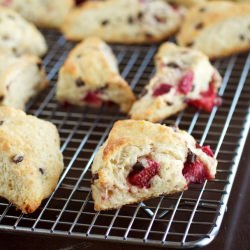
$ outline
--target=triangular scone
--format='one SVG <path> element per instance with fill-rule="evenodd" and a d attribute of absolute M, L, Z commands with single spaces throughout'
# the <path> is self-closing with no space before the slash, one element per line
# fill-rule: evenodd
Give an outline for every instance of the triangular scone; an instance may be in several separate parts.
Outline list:
<path fill-rule="evenodd" d="M 6 7 L 13 9 L 23 16 L 24 18 L 40 27 L 53 28 L 59 28 L 64 20 L 65 16 L 67 15 L 74 4 L 74 0 L 31 0 L 33 1 L 27 0 L 0 0 L 0 4 Z"/>
<path fill-rule="evenodd" d="M 18 55 L 23 54 L 33 54 L 39 56 L 41 56 L 45 54 L 47 50 L 46 42 L 43 36 L 37 28 L 32 24 L 27 21 L 20 15 L 14 11 L 8 8 L 0 7 L 0 49 L 11 51 L 13 53 Z"/>
<path fill-rule="evenodd" d="M 170 5 L 161 0 L 148 1 L 136 0 L 108 0 L 106 1 L 87 2 L 75 9 L 67 16 L 63 25 L 62 30 L 67 39 L 74 40 L 79 40 L 84 39 L 90 36 L 97 36 L 108 42 L 127 43 L 149 43 L 163 40 L 177 31 L 181 23 L 184 10 L 182 7 L 177 8 Z"/>
<path fill-rule="evenodd" d="M 126 81 L 119 75 L 119 72 L 116 59 L 109 46 L 98 38 L 89 38 L 76 46 L 70 53 L 59 73 L 59 79 L 57 85 L 56 97 L 58 101 L 64 103 L 64 102 L 80 106 L 88 105 L 91 106 L 100 106 L 104 102 L 112 102 L 118 104 L 122 112 L 128 112 L 135 99 L 134 95 Z"/>
<path fill-rule="evenodd" d="M 175 44 L 166 42 L 162 45 L 155 57 L 156 69 L 156 73 L 144 90 L 139 100 L 135 102 L 130 111 L 131 119 L 142 119 L 155 122 L 168 117 L 184 109 L 188 105 L 192 105 L 199 109 L 202 109 L 208 112 L 210 112 L 214 106 L 219 104 L 220 100 L 217 96 L 217 90 L 221 83 L 221 78 L 216 69 L 212 66 L 207 57 L 202 53 L 198 51 L 177 46 Z"/>
<path fill-rule="evenodd" d="M 0 192 L 0 196 L 5 198 L 11 202 L 24 213 L 30 213 L 35 211 L 40 205 L 42 200 L 48 197 L 53 191 L 58 181 L 60 175 L 63 169 L 63 162 L 62 155 L 60 151 L 60 139 L 56 128 L 52 123 L 42 120 L 30 115 L 26 115 L 23 111 L 3 106 L 0 109 Z"/>
<path fill-rule="evenodd" d="M 180 45 L 195 48 L 207 54 L 209 58 L 217 58 L 231 55 L 235 53 L 250 50 L 250 3 L 237 3 L 222 1 L 214 1 L 195 6 L 188 11 L 180 31 L 177 36 L 177 40 Z"/>
<path fill-rule="evenodd" d="M 217 162 L 209 146 L 202 147 L 198 145 L 192 136 L 185 132 L 178 129 L 165 126 L 144 121 L 125 120 L 116 122 L 109 135 L 108 139 L 96 154 L 92 167 L 92 192 L 95 210 L 102 210 L 118 208 L 123 205 L 138 202 L 164 194 L 169 194 L 187 190 L 189 183 L 202 183 L 206 180 L 210 180 L 214 178 L 216 173 Z"/>
<path fill-rule="evenodd" d="M 43 69 L 41 60 L 37 57 L 32 55 L 26 55 L 18 56 L 13 54 L 9 52 L 0 51 L 0 105 L 10 106 L 21 109 L 25 109 L 25 105 L 29 99 L 37 94 L 42 90 L 48 86 L 48 83 L 44 69 Z"/>

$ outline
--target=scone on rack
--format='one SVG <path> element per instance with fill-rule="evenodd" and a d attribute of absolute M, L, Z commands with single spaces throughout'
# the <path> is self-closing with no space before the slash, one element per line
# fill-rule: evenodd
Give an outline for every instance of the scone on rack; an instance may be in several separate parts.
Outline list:
<path fill-rule="evenodd" d="M 8 107 L 1 106 L 0 109 L 0 170 L 0 196 L 5 198 L 16 206 L 20 210 L 24 213 L 32 213 L 39 207 L 43 199 L 47 198 L 53 191 L 58 181 L 60 175 L 63 169 L 63 159 L 60 150 L 60 139 L 56 128 L 52 123 L 42 120 L 30 115 L 26 115 L 23 111 Z"/>
<path fill-rule="evenodd" d="M 119 208 L 123 205 L 138 202 L 164 194 L 170 194 L 187 190 L 190 183 L 202 183 L 206 180 L 210 180 L 214 178 L 216 173 L 217 161 L 213 156 L 213 153 L 209 146 L 199 146 L 193 137 L 184 131 L 158 124 L 154 124 L 146 121 L 125 120 L 116 122 L 103 146 L 101 146 L 96 155 L 92 167 L 92 192 L 95 210 L 102 210 Z"/>
<path fill-rule="evenodd" d="M 44 69 L 43 70 L 41 59 L 35 56 L 31 55 L 26 55 L 18 56 L 13 54 L 9 52 L 0 51 L 0 105 L 10 106 L 21 109 L 25 109 L 25 105 L 29 99 L 37 94 L 42 90 L 48 86 L 48 83 Z"/>
<path fill-rule="evenodd" d="M 131 119 L 142 119 L 154 122 L 164 119 L 184 109 L 189 105 L 210 112 L 214 106 L 219 105 L 221 102 L 217 95 L 217 90 L 221 83 L 221 78 L 216 69 L 212 66 L 207 57 L 202 53 L 196 50 L 180 47 L 172 43 L 166 42 L 160 47 L 158 52 L 155 57 L 156 69 L 156 73 L 142 92 L 139 99 L 133 105 L 130 111 Z"/>
<path fill-rule="evenodd" d="M 74 0 L 31 0 L 33 1 L 27 0 L 0 0 L 0 4 L 6 7 L 13 9 L 23 16 L 23 17 L 36 25 L 40 27 L 53 28 L 59 28 L 63 22 L 66 16 L 74 4 Z"/>
<path fill-rule="evenodd" d="M 205 53 L 208 57 L 212 59 L 231 55 L 240 52 L 250 50 L 250 3 L 236 3 L 225 1 L 214 1 L 195 6 L 188 11 L 180 31 L 177 36 L 177 40 L 180 45 L 200 50 Z"/>
<path fill-rule="evenodd" d="M 67 39 L 74 40 L 81 40 L 91 36 L 97 36 L 106 41 L 111 42 L 130 44 L 131 43 L 148 43 L 160 41 L 168 37 L 176 32 L 180 26 L 184 11 L 183 7 L 175 8 L 161 0 L 148 1 L 134 0 L 108 0 L 104 1 L 86 2 L 79 7 L 72 10 L 66 18 L 64 23 L 62 26 L 62 30 Z"/>
<path fill-rule="evenodd" d="M 46 41 L 43 36 L 37 28 L 32 24 L 27 21 L 20 15 L 14 11 L 8 8 L 0 7 L 0 50 L 7 50 L 13 53 L 18 55 L 23 54 L 33 54 L 38 56 L 42 56 L 46 53 L 47 49 Z"/>
<path fill-rule="evenodd" d="M 70 53 L 64 64 L 60 70 L 56 93 L 57 100 L 62 103 L 67 103 L 80 106 L 101 106 L 103 102 L 112 102 L 120 106 L 121 111 L 128 112 L 135 99 L 134 95 L 126 81 L 120 76 L 116 59 L 109 46 L 98 38 L 91 37 L 87 39 L 76 46 Z"/>

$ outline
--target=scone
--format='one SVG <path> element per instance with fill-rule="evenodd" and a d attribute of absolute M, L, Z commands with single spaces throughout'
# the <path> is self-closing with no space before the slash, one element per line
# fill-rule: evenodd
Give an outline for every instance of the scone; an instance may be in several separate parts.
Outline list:
<path fill-rule="evenodd" d="M 117 63 L 114 55 L 108 45 L 98 38 L 91 37 L 87 39 L 76 46 L 70 53 L 64 64 L 60 70 L 56 93 L 57 100 L 62 103 L 67 103 L 80 106 L 84 106 L 86 105 L 99 107 L 104 102 L 112 102 L 118 104 L 122 112 L 128 112 L 135 99 L 135 97 L 128 84 L 119 74 Z"/>
<path fill-rule="evenodd" d="M 214 178 L 216 173 L 217 162 L 209 146 L 199 146 L 191 135 L 178 129 L 165 126 L 144 121 L 125 120 L 116 122 L 110 133 L 106 142 L 101 146 L 96 155 L 92 167 L 92 192 L 95 210 L 102 210 L 119 208 L 123 205 L 143 201 L 152 197 L 156 197 L 163 194 L 170 194 L 186 190 L 190 183 L 202 183 L 206 180 L 210 180 Z"/>
<path fill-rule="evenodd" d="M 199 109 L 200 109 L 210 112 L 214 106 L 220 104 L 220 98 L 217 97 L 217 90 L 221 83 L 221 78 L 218 72 L 211 64 L 206 56 L 202 53 L 196 50 L 180 47 L 172 43 L 166 42 L 160 47 L 158 52 L 155 57 L 156 69 L 156 73 L 145 88 L 139 100 L 135 102 L 130 111 L 131 119 L 142 119 L 154 122 L 164 119 L 184 109 L 188 105 L 192 105 Z"/>
<path fill-rule="evenodd" d="M 175 33 L 179 28 L 183 15 L 184 11 L 183 7 L 175 8 L 161 0 L 148 1 L 134 0 L 109 0 L 107 1 L 101 1 L 87 2 L 70 12 L 62 26 L 62 30 L 67 39 L 74 40 L 79 40 L 84 39 L 90 36 L 97 36 L 106 41 L 120 43 L 148 43 L 160 41 Z"/>
<path fill-rule="evenodd" d="M 64 20 L 66 15 L 67 15 L 74 4 L 74 0 L 17 0 L 0 0 L 0 4 L 6 7 L 11 8 L 18 12 L 20 14 L 26 19 L 40 27 L 53 28 L 59 28 Z"/>
<path fill-rule="evenodd" d="M 212 59 L 231 55 L 235 53 L 246 51 L 250 49 L 250 3 L 237 3 L 222 1 L 214 1 L 195 6 L 189 10 L 185 18 L 182 26 L 177 38 L 178 43 L 182 46 L 190 47 L 201 51 L 208 55 L 208 57 Z"/>
<path fill-rule="evenodd" d="M 9 52 L 0 51 L 0 104 L 10 106 L 21 109 L 24 109 L 27 102 L 30 98 L 34 96 L 42 90 L 47 87 L 48 83 L 44 69 L 43 69 L 41 60 L 37 57 L 32 55 L 24 55 L 20 56 L 14 55 Z"/>
<path fill-rule="evenodd" d="M 24 213 L 33 213 L 40 205 L 42 200 L 48 197 L 53 191 L 58 181 L 60 175 L 63 169 L 63 160 L 59 145 L 60 143 L 59 136 L 56 128 L 52 123 L 42 120 L 30 115 L 26 115 L 23 111 L 7 107 L 1 106 L 0 109 L 0 195 L 8 200 Z"/>
<path fill-rule="evenodd" d="M 13 53 L 18 55 L 23 54 L 33 54 L 38 56 L 42 56 L 46 53 L 47 49 L 46 41 L 43 36 L 40 32 L 35 26 L 24 19 L 24 18 L 14 11 L 8 8 L 0 7 L 0 50 L 7 50 Z"/>

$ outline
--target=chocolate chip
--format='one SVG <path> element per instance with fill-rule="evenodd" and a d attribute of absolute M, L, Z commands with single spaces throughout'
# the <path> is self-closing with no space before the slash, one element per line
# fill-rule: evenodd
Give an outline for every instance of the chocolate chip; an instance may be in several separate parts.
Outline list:
<path fill-rule="evenodd" d="M 80 58 L 82 57 L 82 54 L 79 54 L 75 57 Z"/>
<path fill-rule="evenodd" d="M 140 21 L 142 19 L 144 15 L 143 12 L 138 12 L 137 17 Z"/>
<path fill-rule="evenodd" d="M 133 171 L 139 172 L 143 170 L 144 168 L 144 167 L 141 162 L 137 161 L 135 164 L 134 166 L 133 164 Z"/>
<path fill-rule="evenodd" d="M 81 87 L 85 85 L 82 79 L 80 77 L 76 79 L 75 82 L 75 83 L 77 87 Z"/>
<path fill-rule="evenodd" d="M 101 92 L 105 91 L 108 87 L 108 84 L 105 84 L 105 85 L 99 88 L 98 91 Z"/>
<path fill-rule="evenodd" d="M 171 63 L 166 64 L 167 67 L 174 68 L 179 68 L 179 65 L 173 62 L 169 62 Z"/>
<path fill-rule="evenodd" d="M 98 173 L 94 173 L 92 176 L 91 180 L 91 184 L 93 184 L 95 180 L 98 180 L 99 178 L 99 177 Z"/>
<path fill-rule="evenodd" d="M 82 3 L 86 1 L 83 0 L 75 0 L 75 5 L 78 6 L 82 4 Z"/>
<path fill-rule="evenodd" d="M 195 26 L 195 29 L 201 29 L 205 26 L 204 25 L 201 21 L 199 24 L 198 22 Z"/>
<path fill-rule="evenodd" d="M 194 44 L 194 42 L 189 42 L 185 45 L 188 47 L 192 47 Z"/>
<path fill-rule="evenodd" d="M 16 155 L 12 157 L 12 161 L 17 164 L 23 161 L 24 157 L 20 155 Z"/>
<path fill-rule="evenodd" d="M 0 126 L 3 125 L 4 121 L 2 119 L 0 122 Z"/>
<path fill-rule="evenodd" d="M 2 40 L 9 40 L 9 36 L 7 35 L 3 35 L 2 38 Z"/>
<path fill-rule="evenodd" d="M 37 68 L 40 70 L 41 70 L 43 66 L 42 62 L 38 62 L 37 64 Z"/>
<path fill-rule="evenodd" d="M 198 10 L 201 12 L 205 12 L 206 10 L 206 8 L 204 7 L 202 7 Z"/>
<path fill-rule="evenodd" d="M 168 106 L 172 106 L 174 104 L 172 102 L 166 101 L 166 103 Z"/>
<path fill-rule="evenodd" d="M 144 88 L 141 92 L 138 97 L 141 98 L 147 94 L 147 90 Z"/>
<path fill-rule="evenodd" d="M 187 159 L 186 157 L 186 162 L 191 163 L 195 163 L 197 159 L 197 156 L 189 149 L 188 148 Z"/>
<path fill-rule="evenodd" d="M 44 172 L 43 168 L 39 168 L 39 172 L 43 175 L 44 175 Z"/>
<path fill-rule="evenodd" d="M 108 23 L 109 25 L 109 20 L 103 20 L 101 23 L 101 25 L 106 26 Z"/>
<path fill-rule="evenodd" d="M 145 33 L 146 38 L 150 38 L 149 39 L 153 38 L 153 35 L 149 33 Z"/>
<path fill-rule="evenodd" d="M 133 24 L 134 22 L 134 21 L 133 17 L 129 16 L 128 18 L 128 22 L 129 24 Z"/>
<path fill-rule="evenodd" d="M 165 23 L 166 22 L 166 18 L 157 16 L 154 16 L 154 19 L 159 23 Z"/>
<path fill-rule="evenodd" d="M 240 33 L 239 38 L 242 42 L 243 41 L 245 40 L 245 36 L 241 34 Z"/>
<path fill-rule="evenodd" d="M 4 96 L 2 96 L 4 95 L 0 96 L 0 101 L 1 103 L 4 99 Z"/>

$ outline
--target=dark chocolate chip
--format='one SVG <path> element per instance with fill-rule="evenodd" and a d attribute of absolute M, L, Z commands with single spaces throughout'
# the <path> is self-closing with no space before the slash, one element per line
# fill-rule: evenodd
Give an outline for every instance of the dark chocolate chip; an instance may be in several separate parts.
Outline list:
<path fill-rule="evenodd" d="M 189 42 L 185 45 L 188 47 L 192 47 L 194 44 L 194 42 Z"/>
<path fill-rule="evenodd" d="M 201 22 L 200 22 L 195 25 L 195 29 L 202 29 L 204 26 L 205 25 Z"/>
<path fill-rule="evenodd" d="M 105 91 L 108 87 L 108 84 L 105 84 L 105 85 L 99 88 L 98 91 L 101 92 Z"/>
<path fill-rule="evenodd" d="M 188 149 L 188 151 L 186 161 L 188 163 L 195 163 L 197 159 L 197 157 L 192 151 Z"/>
<path fill-rule="evenodd" d="M 144 88 L 141 92 L 138 97 L 141 98 L 147 94 L 147 90 Z"/>
<path fill-rule="evenodd" d="M 98 173 L 94 173 L 92 176 L 91 180 L 91 184 L 93 184 L 95 180 L 98 180 L 99 178 L 99 177 Z"/>
<path fill-rule="evenodd" d="M 129 16 L 127 21 L 129 24 L 133 24 L 134 22 L 134 21 L 133 17 Z"/>
<path fill-rule="evenodd" d="M 75 5 L 78 6 L 80 5 L 84 2 L 86 1 L 84 0 L 75 0 Z"/>
<path fill-rule="evenodd" d="M 0 96 L 0 101 L 1 103 L 4 99 L 4 96 L 2 96 L 4 95 Z"/>
<path fill-rule="evenodd" d="M 2 35 L 2 40 L 9 40 L 9 36 L 8 35 L 4 35 L 3 37 Z"/>
<path fill-rule="evenodd" d="M 143 12 L 138 12 L 137 17 L 140 21 L 142 19 L 144 15 Z"/>
<path fill-rule="evenodd" d="M 37 64 L 37 68 L 40 70 L 41 70 L 43 66 L 42 62 L 38 62 Z"/>
<path fill-rule="evenodd" d="M 18 163 L 22 162 L 24 158 L 24 157 L 20 155 L 16 155 L 12 157 L 12 161 L 17 164 Z"/>
<path fill-rule="evenodd" d="M 149 33 L 145 33 L 146 38 L 150 38 L 149 39 L 153 38 L 153 35 Z"/>
<path fill-rule="evenodd" d="M 101 25 L 105 26 L 109 24 L 109 20 L 103 20 L 101 23 Z"/>
<path fill-rule="evenodd" d="M 168 106 L 172 106 L 174 104 L 172 102 L 166 101 L 166 103 Z"/>
<path fill-rule="evenodd" d="M 75 57 L 80 58 L 82 57 L 82 54 L 79 54 Z"/>
<path fill-rule="evenodd" d="M 3 125 L 4 121 L 2 119 L 0 122 L 0 126 Z"/>
<path fill-rule="evenodd" d="M 135 164 L 134 166 L 133 164 L 133 171 L 139 172 L 143 170 L 144 168 L 144 167 L 141 162 L 137 161 Z"/>
<path fill-rule="evenodd" d="M 166 18 L 158 16 L 154 16 L 154 19 L 159 23 L 165 23 L 166 22 Z"/>
<path fill-rule="evenodd" d="M 43 175 L 44 175 L 44 172 L 43 168 L 39 168 L 39 172 Z"/>
<path fill-rule="evenodd" d="M 76 79 L 75 82 L 75 83 L 77 87 L 81 87 L 85 85 L 82 79 L 80 77 Z"/>
<path fill-rule="evenodd" d="M 239 38 L 242 42 L 243 41 L 245 40 L 245 36 L 241 34 L 240 33 Z"/>
<path fill-rule="evenodd" d="M 179 68 L 179 65 L 173 62 L 169 62 L 171 63 L 166 64 L 167 67 L 174 68 Z"/>
<path fill-rule="evenodd" d="M 201 12 L 205 12 L 206 10 L 206 8 L 204 7 L 202 7 L 198 10 Z"/>

